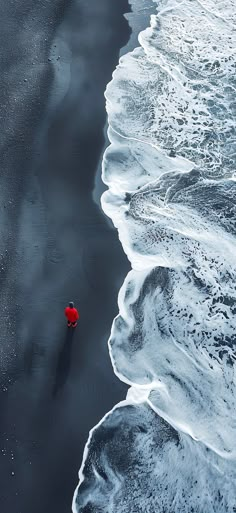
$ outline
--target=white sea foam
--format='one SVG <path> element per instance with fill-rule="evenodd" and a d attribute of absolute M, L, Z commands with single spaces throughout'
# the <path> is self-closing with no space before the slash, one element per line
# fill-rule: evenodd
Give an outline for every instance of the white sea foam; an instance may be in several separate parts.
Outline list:
<path fill-rule="evenodd" d="M 112 411 L 94 431 L 87 447 L 80 487 L 74 498 L 74 510 L 80 513 L 187 513 L 223 513 L 236 511 L 236 483 L 235 466 L 230 462 L 223 460 L 214 453 L 209 460 L 209 450 L 202 444 L 194 442 L 189 436 L 175 430 L 152 410 L 146 403 L 140 404 L 132 404 L 127 402 Z M 230 503 L 232 509 L 227 509 Z"/>
<path fill-rule="evenodd" d="M 151 17 L 151 27 L 139 35 L 141 47 L 122 58 L 106 91 L 110 146 L 105 153 L 103 165 L 103 179 L 110 189 L 102 197 L 102 206 L 118 229 L 121 242 L 133 268 L 126 279 L 119 296 L 119 314 L 113 324 L 109 346 L 115 373 L 132 387 L 128 398 L 134 405 L 115 410 L 100 427 L 91 442 L 83 491 L 77 497 L 78 512 L 105 512 L 164 513 L 180 512 L 223 513 L 236 511 L 235 497 L 236 485 L 236 378 L 235 371 L 236 349 L 236 275 L 235 252 L 236 248 L 235 163 L 236 135 L 235 126 L 236 50 L 236 5 L 234 0 L 162 0 L 157 3 L 157 15 Z M 95 456 L 106 476 L 96 475 L 91 466 Z M 122 445 L 122 439 L 126 448 L 127 462 L 123 460 L 113 444 Z M 104 443 L 96 449 L 97 436 Z M 142 430 L 138 428 L 141 418 Z"/>

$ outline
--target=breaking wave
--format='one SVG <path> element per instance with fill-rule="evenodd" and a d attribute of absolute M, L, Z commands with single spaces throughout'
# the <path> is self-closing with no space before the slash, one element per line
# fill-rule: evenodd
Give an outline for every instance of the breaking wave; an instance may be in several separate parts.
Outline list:
<path fill-rule="evenodd" d="M 105 152 L 103 164 L 103 179 L 109 188 L 102 198 L 102 207 L 118 229 L 120 241 L 133 267 L 119 293 L 119 314 L 113 324 L 109 346 L 114 369 L 119 378 L 131 386 L 127 400 L 112 411 L 92 432 L 86 448 L 80 486 L 75 495 L 74 508 L 79 513 L 191 513 L 233 513 L 236 509 L 236 376 L 235 371 L 236 349 L 236 204 L 236 185 L 235 170 L 236 132 L 235 127 L 236 99 L 236 5 L 234 0 L 162 0 L 157 2 L 157 14 L 151 17 L 151 26 L 139 35 L 140 47 L 121 59 L 106 92 L 110 146 Z"/>

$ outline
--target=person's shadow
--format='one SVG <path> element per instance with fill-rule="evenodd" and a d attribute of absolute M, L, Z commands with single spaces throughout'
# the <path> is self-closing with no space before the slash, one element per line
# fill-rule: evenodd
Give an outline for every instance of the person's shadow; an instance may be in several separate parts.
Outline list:
<path fill-rule="evenodd" d="M 73 328 L 67 328 L 65 339 L 63 346 L 59 354 L 54 385 L 53 390 L 53 396 L 56 396 L 61 388 L 65 385 L 70 371 L 71 361 L 72 342 L 75 331 Z"/>

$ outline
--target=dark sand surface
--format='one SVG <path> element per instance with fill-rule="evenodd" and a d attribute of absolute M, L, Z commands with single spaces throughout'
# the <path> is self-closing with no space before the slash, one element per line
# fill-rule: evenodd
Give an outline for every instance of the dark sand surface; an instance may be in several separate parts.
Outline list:
<path fill-rule="evenodd" d="M 69 513 L 85 442 L 89 431 L 114 404 L 125 397 L 126 387 L 114 376 L 107 349 L 107 342 L 112 320 L 117 312 L 117 294 L 129 267 L 115 232 L 110 226 L 92 196 L 95 175 L 104 143 L 103 129 L 105 121 L 104 90 L 117 63 L 120 49 L 127 42 L 130 31 L 123 14 L 129 10 L 127 0 L 86 0 L 66 2 L 62 0 L 15 0 L 11 1 L 0 0 L 1 10 L 0 92 L 1 96 L 0 115 L 1 128 L 0 175 L 1 212 L 0 243 L 1 344 L 0 351 L 1 378 L 0 401 L 0 513 Z M 67 330 L 62 312 L 69 300 L 74 300 L 80 311 L 81 319 L 76 331 Z"/>

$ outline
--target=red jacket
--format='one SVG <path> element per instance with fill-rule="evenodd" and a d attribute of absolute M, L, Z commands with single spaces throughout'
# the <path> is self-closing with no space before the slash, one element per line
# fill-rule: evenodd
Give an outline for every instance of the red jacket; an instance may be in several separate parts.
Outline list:
<path fill-rule="evenodd" d="M 79 314 L 76 308 L 70 308 L 69 306 L 65 308 L 65 316 L 67 317 L 68 321 L 72 322 L 76 322 L 79 318 Z"/>

